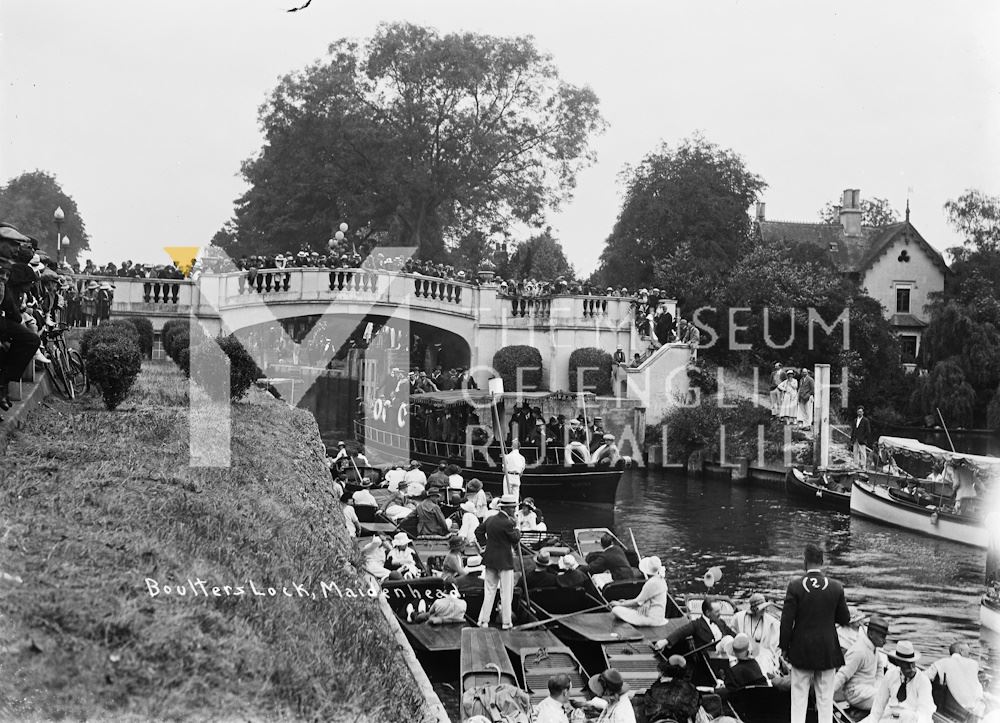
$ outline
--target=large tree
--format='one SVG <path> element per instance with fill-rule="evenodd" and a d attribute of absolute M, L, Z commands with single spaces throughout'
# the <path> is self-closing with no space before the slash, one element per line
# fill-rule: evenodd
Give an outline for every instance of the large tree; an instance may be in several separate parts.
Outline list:
<path fill-rule="evenodd" d="M 964 379 L 975 392 L 973 415 L 975 424 L 987 423 L 987 408 L 1000 383 L 1000 221 L 1000 197 L 990 196 L 974 189 L 945 204 L 945 211 L 950 224 L 966 237 L 963 246 L 949 249 L 953 262 L 944 293 L 936 296 L 930 306 L 930 323 L 924 334 L 923 349 L 926 366 L 933 367 L 944 361 L 951 361 L 961 369 Z"/>
<path fill-rule="evenodd" d="M 554 281 L 558 276 L 574 277 L 574 270 L 558 241 L 552 236 L 551 229 L 547 229 L 543 232 L 518 245 L 503 269 L 503 275 L 517 279 L 534 279 L 548 281 Z"/>
<path fill-rule="evenodd" d="M 530 37 L 502 38 L 470 33 L 439 35 L 435 30 L 399 22 L 382 25 L 365 45 L 342 39 L 330 45 L 328 56 L 305 70 L 284 77 L 259 112 L 266 143 L 258 155 L 243 164 L 242 172 L 251 189 L 236 203 L 235 234 L 228 248 L 242 252 L 284 249 L 302 244 L 321 249 L 338 223 L 347 220 L 362 238 L 419 247 L 420 256 L 441 259 L 464 239 L 502 236 L 517 222 L 541 226 L 548 211 L 570 196 L 578 170 L 594 160 L 588 140 L 604 126 L 593 91 L 562 81 L 550 56 L 539 51 Z"/>
<path fill-rule="evenodd" d="M 605 283 L 629 287 L 651 285 L 654 280 L 654 261 L 680 251 L 686 244 L 691 258 L 706 262 L 718 269 L 729 268 L 749 236 L 750 224 L 747 210 L 766 186 L 762 178 L 747 169 L 742 158 L 732 150 L 722 149 L 697 134 L 673 148 L 665 144 L 645 157 L 638 166 L 624 170 L 625 198 L 622 209 L 601 256 L 599 278 Z"/>
<path fill-rule="evenodd" d="M 899 221 L 899 214 L 887 199 L 876 197 L 869 199 L 862 199 L 860 204 L 861 208 L 861 222 L 863 226 L 878 227 L 889 225 Z M 827 224 L 836 224 L 840 222 L 838 210 L 840 206 L 828 202 L 819 213 L 820 218 Z"/>
<path fill-rule="evenodd" d="M 62 235 L 70 237 L 70 244 L 62 247 L 63 257 L 71 263 L 77 260 L 83 251 L 89 250 L 89 239 L 84 222 L 73 198 L 64 192 L 54 176 L 43 171 L 38 170 L 19 175 L 0 188 L 0 220 L 16 227 L 22 232 L 37 240 L 40 249 L 54 259 L 57 251 L 56 228 L 53 215 L 57 208 L 62 208 L 65 216 L 61 226 Z"/>

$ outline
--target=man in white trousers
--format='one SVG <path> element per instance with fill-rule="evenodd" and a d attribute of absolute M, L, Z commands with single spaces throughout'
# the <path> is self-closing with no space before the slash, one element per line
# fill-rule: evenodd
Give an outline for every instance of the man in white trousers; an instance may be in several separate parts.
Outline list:
<path fill-rule="evenodd" d="M 503 629 L 512 629 L 512 605 L 514 582 L 514 548 L 518 545 L 521 535 L 514 522 L 513 516 L 517 506 L 517 498 L 512 495 L 506 494 L 500 498 L 500 508 L 498 513 L 486 519 L 474 532 L 479 544 L 485 547 L 482 557 L 485 569 L 484 578 L 484 600 L 478 619 L 478 627 L 488 627 L 492 616 L 496 593 L 499 587 L 501 598 L 501 616 Z"/>

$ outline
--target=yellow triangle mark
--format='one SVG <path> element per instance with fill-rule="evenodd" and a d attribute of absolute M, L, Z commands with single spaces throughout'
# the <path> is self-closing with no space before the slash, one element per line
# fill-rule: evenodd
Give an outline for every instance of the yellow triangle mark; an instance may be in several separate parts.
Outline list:
<path fill-rule="evenodd" d="M 195 246 L 189 247 L 164 247 L 164 249 L 170 257 L 185 274 L 189 271 L 192 264 L 192 260 L 197 258 L 201 247 Z"/>

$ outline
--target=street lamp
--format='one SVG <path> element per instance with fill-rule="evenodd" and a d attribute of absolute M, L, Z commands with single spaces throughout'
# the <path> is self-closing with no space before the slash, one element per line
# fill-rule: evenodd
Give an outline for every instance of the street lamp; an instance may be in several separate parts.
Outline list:
<path fill-rule="evenodd" d="M 57 228 L 57 264 L 61 264 L 61 226 L 64 219 L 65 215 L 61 207 L 57 207 L 53 215 Z"/>

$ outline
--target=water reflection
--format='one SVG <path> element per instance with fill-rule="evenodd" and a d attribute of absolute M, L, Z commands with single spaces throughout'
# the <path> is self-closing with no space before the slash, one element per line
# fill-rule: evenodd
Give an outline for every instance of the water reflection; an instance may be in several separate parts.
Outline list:
<path fill-rule="evenodd" d="M 985 563 L 985 551 L 916 535 L 832 511 L 811 508 L 785 496 L 784 491 L 734 485 L 720 480 L 688 478 L 651 469 L 628 473 L 622 482 L 614 511 L 549 502 L 543 507 L 550 530 L 589 526 L 611 526 L 627 544 L 632 531 L 643 555 L 658 554 L 667 566 L 672 591 L 679 594 L 706 592 L 701 579 L 708 568 L 718 564 L 725 573 L 715 591 L 741 598 L 758 589 L 780 604 L 789 578 L 801 570 L 802 550 L 807 542 L 818 542 L 827 553 L 827 571 L 846 585 L 849 603 L 860 607 L 867 613 L 882 613 L 892 620 L 890 647 L 899 639 L 909 639 L 921 649 L 925 660 L 947 655 L 947 646 L 957 638 L 967 639 L 981 653 L 984 665 L 996 669 L 998 650 L 995 639 L 980 640 L 978 618 Z"/>

